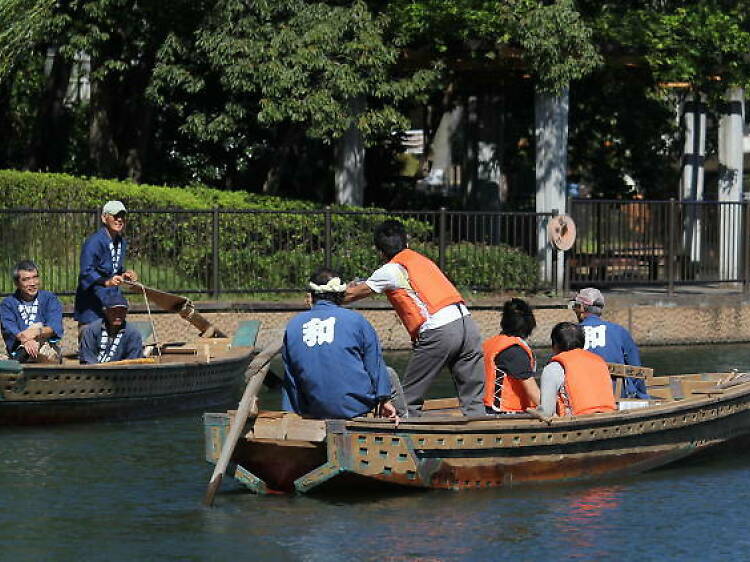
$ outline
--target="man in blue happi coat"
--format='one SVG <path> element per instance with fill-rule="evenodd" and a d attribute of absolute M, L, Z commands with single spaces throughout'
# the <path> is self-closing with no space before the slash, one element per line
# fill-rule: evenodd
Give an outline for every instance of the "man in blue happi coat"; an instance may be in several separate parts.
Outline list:
<path fill-rule="evenodd" d="M 296 315 L 287 325 L 282 352 L 285 374 L 282 389 L 282 409 L 303 415 L 323 419 L 329 418 L 348 419 L 363 415 L 373 410 L 380 416 L 396 419 L 396 409 L 391 401 L 392 386 L 375 330 L 363 316 L 356 312 L 341 307 L 346 288 L 337 273 L 327 268 L 320 268 L 311 276 L 309 285 L 312 304 L 311 310 Z"/>
<path fill-rule="evenodd" d="M 585 349 L 597 354 L 608 362 L 637 366 L 641 366 L 640 352 L 627 329 L 618 324 L 606 321 L 601 318 L 604 306 L 604 297 L 597 288 L 584 288 L 576 294 L 569 303 L 585 333 Z M 625 378 L 622 391 L 622 398 L 649 398 L 644 380 L 635 378 Z"/>
<path fill-rule="evenodd" d="M 144 357 L 141 333 L 134 327 L 127 324 L 126 319 L 128 304 L 125 298 L 118 291 L 105 294 L 104 307 L 104 320 L 97 320 L 85 326 L 82 331 L 79 357 L 81 364 L 88 364 L 105 363 L 128 359 L 135 359 Z"/>
<path fill-rule="evenodd" d="M 63 314 L 62 305 L 56 295 L 48 291 L 39 289 L 41 285 L 38 267 L 33 261 L 25 260 L 18 263 L 11 274 L 17 291 L 5 298 L 0 305 L 0 321 L 3 337 L 9 357 L 22 362 L 58 362 L 61 357 L 57 344 L 63 335 Z"/>
<path fill-rule="evenodd" d="M 87 238 L 82 247 L 80 258 L 80 268 L 74 308 L 74 318 L 81 326 L 103 318 L 103 300 L 108 293 L 119 293 L 119 286 L 125 281 L 137 281 L 137 275 L 134 271 L 125 269 L 125 259 L 127 248 L 127 242 L 123 235 L 127 219 L 127 210 L 121 201 L 109 201 L 103 206 L 101 218 L 103 225 L 98 231 Z"/>

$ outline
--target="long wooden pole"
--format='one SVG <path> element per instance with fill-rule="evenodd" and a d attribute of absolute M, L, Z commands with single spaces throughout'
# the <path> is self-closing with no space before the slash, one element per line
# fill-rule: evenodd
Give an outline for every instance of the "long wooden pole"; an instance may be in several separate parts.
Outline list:
<path fill-rule="evenodd" d="M 214 498 L 235 448 L 236 444 L 248 418 L 257 416 L 258 411 L 257 402 L 257 396 L 270 366 L 271 359 L 280 352 L 283 342 L 283 337 L 279 336 L 268 345 L 252 360 L 247 371 L 247 385 L 244 392 L 222 448 L 221 453 L 203 499 L 203 504 L 207 506 L 213 505 Z"/>

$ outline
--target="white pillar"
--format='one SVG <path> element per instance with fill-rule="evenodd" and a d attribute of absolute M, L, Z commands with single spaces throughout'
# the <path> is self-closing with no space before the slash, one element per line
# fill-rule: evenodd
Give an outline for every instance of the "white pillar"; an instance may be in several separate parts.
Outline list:
<path fill-rule="evenodd" d="M 364 174 L 365 158 L 364 140 L 361 131 L 352 125 L 338 141 L 335 152 L 336 160 L 335 179 L 336 203 L 343 205 L 363 206 L 364 202 L 365 178 Z M 354 115 L 361 113 L 365 108 L 365 98 L 358 98 L 352 101 L 352 106 Z"/>
<path fill-rule="evenodd" d="M 718 189 L 718 201 L 727 203 L 720 205 L 720 280 L 734 280 L 738 279 L 741 242 L 741 227 L 742 215 L 740 203 L 742 196 L 744 117 L 744 90 L 740 88 L 731 88 L 727 91 L 725 108 L 722 112 L 719 124 L 719 159 L 720 169 Z"/>
<path fill-rule="evenodd" d="M 555 209 L 560 213 L 566 212 L 566 179 L 569 101 L 569 90 L 566 88 L 559 96 L 537 92 L 535 96 L 536 177 L 536 209 L 537 213 L 550 212 Z M 547 239 L 547 227 L 548 219 L 540 222 L 538 233 L 538 258 L 542 280 L 552 282 L 553 249 Z M 562 290 L 564 268 L 562 259 L 558 259 L 556 274 L 558 292 Z M 561 252 L 557 255 L 562 258 Z"/>
<path fill-rule="evenodd" d="M 703 201 L 705 148 L 706 140 L 706 113 L 705 96 L 689 94 L 686 98 L 683 110 L 683 117 L 685 129 L 685 142 L 683 154 L 683 168 L 680 191 L 681 201 Z M 699 209 L 693 205 L 689 205 L 685 210 L 684 248 L 689 251 L 691 261 L 696 262 L 701 260 L 701 221 Z"/>

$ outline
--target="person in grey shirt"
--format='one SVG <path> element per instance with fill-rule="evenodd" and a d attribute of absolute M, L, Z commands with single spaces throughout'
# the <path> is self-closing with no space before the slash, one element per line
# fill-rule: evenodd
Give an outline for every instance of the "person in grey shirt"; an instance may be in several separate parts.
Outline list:
<path fill-rule="evenodd" d="M 541 374 L 541 405 L 538 412 L 547 418 L 555 414 L 559 396 L 567 415 L 582 415 L 592 413 L 608 412 L 615 409 L 615 401 L 607 365 L 601 357 L 584 349 L 585 337 L 583 329 L 580 325 L 569 322 L 561 322 L 554 327 L 551 333 L 553 356 Z"/>

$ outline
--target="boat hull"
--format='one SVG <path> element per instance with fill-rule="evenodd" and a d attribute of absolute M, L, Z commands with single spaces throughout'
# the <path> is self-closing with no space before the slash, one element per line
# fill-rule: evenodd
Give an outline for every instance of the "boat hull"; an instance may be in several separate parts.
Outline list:
<path fill-rule="evenodd" d="M 148 418 L 228 404 L 233 398 L 252 356 L 251 351 L 207 362 L 183 362 L 149 365 L 127 365 L 115 367 L 57 366 L 41 366 L 25 367 L 20 373 L 0 373 L 0 425 L 23 425 Z"/>
<path fill-rule="evenodd" d="M 737 440 L 745 440 L 750 432 L 750 385 L 745 384 L 715 396 L 710 395 L 638 410 L 573 418 L 557 418 L 548 425 L 536 419 L 427 417 L 395 427 L 393 423 L 372 419 L 337 421 L 298 420 L 276 413 L 275 418 L 263 421 L 262 415 L 236 447 L 232 474 L 255 492 L 273 491 L 298 492 L 357 489 L 363 484 L 401 486 L 460 490 L 562 481 L 577 481 L 633 474 L 659 467 Z M 230 423 L 229 414 L 205 414 L 207 460 L 215 462 Z M 294 439 L 300 434 L 293 424 L 322 423 L 321 438 Z M 297 447 L 284 446 L 294 440 Z"/>

